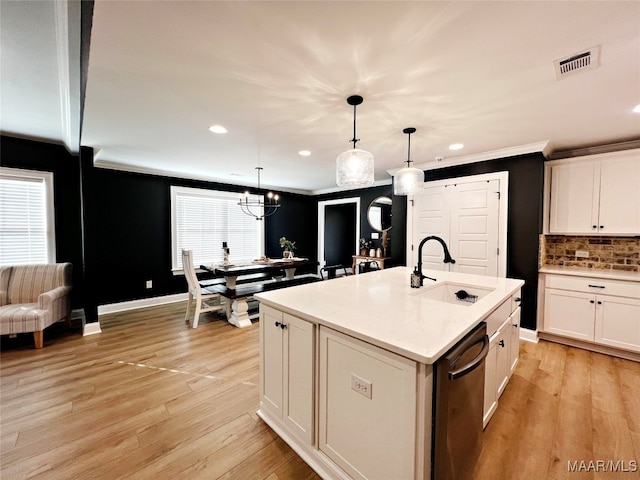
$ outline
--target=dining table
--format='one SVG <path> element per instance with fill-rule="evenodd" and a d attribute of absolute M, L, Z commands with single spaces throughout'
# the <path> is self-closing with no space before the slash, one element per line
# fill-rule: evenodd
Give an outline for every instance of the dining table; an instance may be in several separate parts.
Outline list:
<path fill-rule="evenodd" d="M 303 275 L 295 278 L 295 273 L 298 268 L 318 265 L 318 261 L 311 261 L 306 258 L 299 258 L 270 259 L 262 259 L 248 263 L 228 265 L 201 265 L 201 268 L 213 274 L 217 277 L 224 277 L 225 284 L 210 287 L 213 291 L 217 291 L 228 299 L 225 306 L 225 312 L 229 323 L 241 328 L 251 325 L 249 314 L 248 300 L 252 297 L 254 292 L 262 291 L 267 289 L 282 288 L 295 283 L 317 280 L 303 277 L 315 277 L 315 275 Z M 242 282 L 237 286 L 239 276 Z"/>
<path fill-rule="evenodd" d="M 283 270 L 285 278 L 290 279 L 294 278 L 296 269 L 309 266 L 317 266 L 319 262 L 310 260 L 306 258 L 297 258 L 292 258 L 257 260 L 250 263 L 239 264 L 203 266 L 203 268 L 215 274 L 216 276 L 224 278 L 226 287 L 230 289 L 235 289 L 237 278 L 241 276 L 258 274 L 263 273 L 271 273 L 275 274 Z"/>

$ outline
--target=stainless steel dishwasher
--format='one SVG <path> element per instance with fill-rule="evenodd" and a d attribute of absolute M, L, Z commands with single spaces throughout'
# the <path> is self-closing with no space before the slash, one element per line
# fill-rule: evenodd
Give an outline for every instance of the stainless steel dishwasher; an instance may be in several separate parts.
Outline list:
<path fill-rule="evenodd" d="M 470 480 L 473 469 L 479 457 L 482 446 L 485 361 L 489 348 L 489 339 L 486 333 L 486 323 L 482 322 L 446 353 L 436 364 L 434 382 L 435 389 L 433 443 L 433 480 Z"/>

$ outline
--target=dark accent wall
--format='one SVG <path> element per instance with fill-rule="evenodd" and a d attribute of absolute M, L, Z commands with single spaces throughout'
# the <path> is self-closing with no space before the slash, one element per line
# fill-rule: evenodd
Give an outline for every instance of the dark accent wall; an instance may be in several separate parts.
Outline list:
<path fill-rule="evenodd" d="M 389 242 L 388 246 L 391 256 L 390 265 L 405 265 L 406 237 L 406 197 L 393 196 L 393 189 L 392 185 L 380 186 L 320 195 L 314 197 L 314 202 L 347 198 L 359 197 L 361 210 L 360 215 L 360 237 L 369 240 L 371 239 L 371 235 L 374 231 L 368 223 L 367 214 L 367 210 L 370 203 L 376 198 L 380 196 L 387 196 L 392 198 L 392 227 L 388 232 L 388 236 Z M 381 238 L 372 241 L 373 248 L 380 246 Z"/>
<path fill-rule="evenodd" d="M 82 239 L 80 208 L 81 195 L 80 190 L 79 157 L 69 153 L 65 146 L 5 136 L 0 136 L 0 161 L 2 166 L 53 173 L 55 214 L 56 262 L 71 262 L 73 266 L 73 280 L 74 290 L 72 296 L 72 304 L 74 308 L 81 307 L 84 289 L 83 266 Z"/>
<path fill-rule="evenodd" d="M 101 274 L 96 278 L 97 300 L 99 305 L 186 292 L 185 278 L 171 273 L 171 210 L 170 189 L 171 185 L 237 192 L 245 191 L 245 187 L 219 183 L 190 180 L 95 168 L 96 209 L 97 227 L 96 235 L 97 269 Z M 315 202 L 307 196 L 283 193 L 281 197 L 282 207 L 272 216 L 264 218 L 266 256 L 281 257 L 282 253 L 278 239 L 283 236 L 295 241 L 298 247 L 296 254 L 315 258 L 315 233 L 316 228 Z M 145 285 L 147 280 L 153 280 L 153 289 L 147 289 Z"/>
<path fill-rule="evenodd" d="M 507 252 L 507 276 L 524 280 L 521 323 L 524 328 L 536 329 L 539 236 L 542 230 L 543 204 L 544 156 L 540 153 L 502 159 L 425 171 L 425 181 L 439 180 L 488 173 L 509 171 L 509 190 Z"/>

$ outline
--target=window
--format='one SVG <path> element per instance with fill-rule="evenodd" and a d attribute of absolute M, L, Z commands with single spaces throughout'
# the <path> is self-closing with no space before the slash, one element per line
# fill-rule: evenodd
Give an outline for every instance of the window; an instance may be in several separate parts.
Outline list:
<path fill-rule="evenodd" d="M 241 212 L 238 202 L 241 194 L 226 192 L 171 186 L 172 220 L 172 266 L 174 270 L 182 269 L 181 249 L 192 250 L 195 267 L 204 264 L 221 263 L 223 259 L 222 243 L 226 241 L 230 252 L 230 258 L 233 263 L 248 262 L 262 256 L 264 251 L 264 229 L 263 222 Z"/>
<path fill-rule="evenodd" d="M 49 263 L 55 262 L 55 244 L 53 186 L 53 174 L 49 172 L 42 172 L 0 167 L 0 265 L 15 265 Z"/>

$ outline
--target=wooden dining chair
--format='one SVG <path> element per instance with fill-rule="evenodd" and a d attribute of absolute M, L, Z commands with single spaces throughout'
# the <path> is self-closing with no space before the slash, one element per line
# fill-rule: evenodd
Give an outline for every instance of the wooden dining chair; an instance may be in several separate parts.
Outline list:
<path fill-rule="evenodd" d="M 217 293 L 212 293 L 201 287 L 197 278 L 193 261 L 192 251 L 182 249 L 182 260 L 183 268 L 188 287 L 188 300 L 185 319 L 188 323 L 190 320 L 191 307 L 195 298 L 196 304 L 193 320 L 191 322 L 192 328 L 197 328 L 200 314 L 202 313 L 221 310 L 225 307 L 221 303 L 221 296 Z"/>

